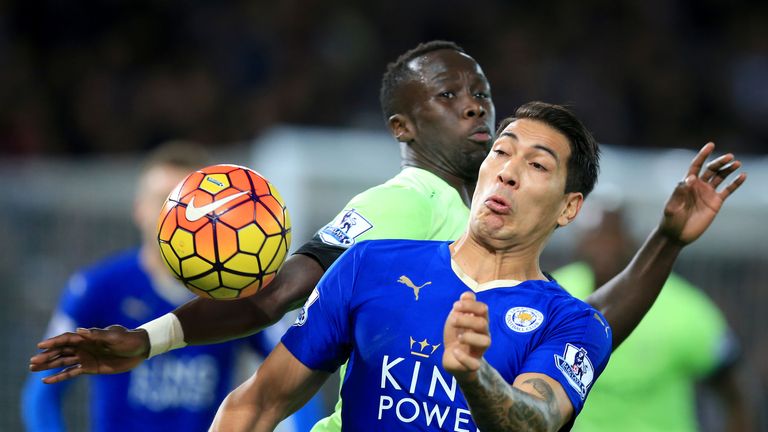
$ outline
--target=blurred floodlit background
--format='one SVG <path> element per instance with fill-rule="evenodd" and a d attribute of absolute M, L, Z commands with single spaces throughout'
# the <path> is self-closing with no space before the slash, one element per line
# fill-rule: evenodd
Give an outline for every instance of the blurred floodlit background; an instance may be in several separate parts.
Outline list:
<path fill-rule="evenodd" d="M 744 346 L 757 401 L 764 407 L 768 382 L 768 321 L 763 310 L 768 303 L 768 36 L 768 4 L 755 1 L 572 1 L 528 2 L 486 1 L 362 2 L 340 1 L 132 1 L 66 2 L 62 1 L 5 1 L 0 7 L 0 270 L 5 298 L 0 304 L 4 348 L 0 354 L 0 431 L 20 430 L 19 393 L 30 357 L 68 276 L 78 268 L 139 240 L 130 220 L 132 200 L 140 155 L 165 140 L 180 138 L 203 142 L 211 148 L 217 161 L 248 165 L 268 176 L 284 194 L 295 224 L 294 247 L 303 242 L 354 194 L 391 176 L 398 168 L 398 147 L 386 132 L 378 105 L 378 83 L 388 61 L 420 42 L 438 38 L 456 41 L 482 65 L 491 83 L 499 121 L 526 100 L 568 103 L 606 146 L 599 192 L 619 197 L 628 206 L 634 235 L 641 241 L 659 218 L 663 202 L 699 147 L 711 139 L 718 144 L 717 152 L 736 152 L 750 177 L 700 242 L 685 250 L 675 269 L 707 292 L 725 313 Z M 545 267 L 552 268 L 569 261 L 573 232 L 558 232 L 545 257 Z M 83 408 L 74 399 L 68 408 L 77 422 Z"/>

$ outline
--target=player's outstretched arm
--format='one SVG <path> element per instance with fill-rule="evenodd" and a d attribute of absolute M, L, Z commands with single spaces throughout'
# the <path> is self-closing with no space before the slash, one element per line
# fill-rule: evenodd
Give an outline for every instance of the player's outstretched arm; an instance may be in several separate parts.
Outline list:
<path fill-rule="evenodd" d="M 474 294 L 466 292 L 455 304 L 446 321 L 444 329 L 444 346 L 443 367 L 455 377 L 469 405 L 472 416 L 479 429 L 486 431 L 558 431 L 573 415 L 573 407 L 560 383 L 543 374 L 527 373 L 519 375 L 511 386 L 483 357 L 491 342 L 488 325 L 488 310 L 486 305 L 475 300 Z"/>
<path fill-rule="evenodd" d="M 287 260 L 274 280 L 265 288 L 253 296 L 233 301 L 220 301 L 201 299 L 192 300 L 172 313 L 179 319 L 172 326 L 164 316 L 155 327 L 162 343 L 153 342 L 154 346 L 150 346 L 150 336 L 145 329 L 129 330 L 121 326 L 113 326 L 103 329 L 80 329 L 53 337 L 38 343 L 37 347 L 43 351 L 30 359 L 29 371 L 40 371 L 62 367 L 67 367 L 63 371 L 45 378 L 44 382 L 53 383 L 76 377 L 82 374 L 108 374 L 125 372 L 134 368 L 149 356 L 151 348 L 154 356 L 185 344 L 203 344 L 221 342 L 252 334 L 278 321 L 287 311 L 299 307 L 307 298 L 323 274 L 323 269 L 313 258 L 296 254 Z"/>
<path fill-rule="evenodd" d="M 228 395 L 222 403 L 210 428 L 210 432 L 271 431 L 285 418 L 303 406 L 317 391 L 330 374 L 326 372 L 309 369 L 280 343 L 272 352 L 254 375 Z"/>
<path fill-rule="evenodd" d="M 282 318 L 288 311 L 299 308 L 304 303 L 323 275 L 324 271 L 320 264 L 312 258 L 299 254 L 293 254 L 284 264 L 273 281 L 263 289 L 252 296 L 234 301 L 223 301 L 203 299 L 196 299 L 185 304 L 174 311 L 182 326 L 185 342 L 192 345 L 216 343 L 251 335 L 273 324 Z"/>
<path fill-rule="evenodd" d="M 602 312 L 612 326 L 614 350 L 631 333 L 654 302 L 671 271 L 673 264 L 682 248 L 699 238 L 712 223 L 727 198 L 747 180 L 745 172 L 739 175 L 718 192 L 718 188 L 742 164 L 731 154 L 725 154 L 704 165 L 706 160 L 712 153 L 715 147 L 713 143 L 707 143 L 699 152 L 693 160 L 684 179 L 679 183 L 666 203 L 661 221 L 647 239 L 628 266 L 618 275 L 597 290 L 586 299 L 588 303 Z"/>

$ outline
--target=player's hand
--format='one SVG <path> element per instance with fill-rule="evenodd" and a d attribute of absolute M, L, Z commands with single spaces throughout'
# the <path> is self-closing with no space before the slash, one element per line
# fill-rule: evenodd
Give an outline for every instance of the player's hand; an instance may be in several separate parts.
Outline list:
<path fill-rule="evenodd" d="M 705 232 L 716 216 L 726 199 L 746 181 L 746 173 L 741 173 L 718 193 L 717 188 L 736 170 L 741 167 L 741 162 L 735 159 L 734 155 L 729 153 L 715 159 L 704 166 L 704 162 L 712 153 L 715 147 L 714 143 L 709 142 L 705 145 L 694 158 L 684 179 L 679 183 L 666 203 L 662 220 L 659 227 L 660 233 L 673 241 L 682 245 L 686 245 L 694 241 Z"/>
<path fill-rule="evenodd" d="M 491 343 L 488 318 L 488 308 L 486 304 L 476 300 L 475 295 L 471 292 L 465 292 L 454 305 L 446 320 L 444 328 L 444 344 L 443 367 L 460 381 L 472 379 L 481 366 L 484 354 Z"/>
<path fill-rule="evenodd" d="M 129 330 L 122 326 L 115 325 L 102 329 L 79 329 L 75 332 L 68 332 L 45 340 L 38 343 L 37 347 L 43 351 L 30 358 L 29 371 L 40 371 L 64 367 L 63 371 L 44 378 L 43 382 L 50 384 L 70 379 L 83 374 L 111 374 L 129 371 L 146 359 L 150 347 L 148 335 L 145 330 Z"/>

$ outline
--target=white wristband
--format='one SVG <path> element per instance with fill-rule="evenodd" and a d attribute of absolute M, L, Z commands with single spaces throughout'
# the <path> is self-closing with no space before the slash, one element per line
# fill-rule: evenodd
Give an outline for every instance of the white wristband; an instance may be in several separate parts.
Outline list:
<path fill-rule="evenodd" d="M 138 327 L 147 331 L 150 343 L 150 350 L 148 358 L 151 358 L 157 355 L 162 354 L 171 350 L 184 347 L 187 345 L 184 339 L 183 330 L 180 322 L 174 313 L 168 313 L 156 319 L 144 324 Z"/>

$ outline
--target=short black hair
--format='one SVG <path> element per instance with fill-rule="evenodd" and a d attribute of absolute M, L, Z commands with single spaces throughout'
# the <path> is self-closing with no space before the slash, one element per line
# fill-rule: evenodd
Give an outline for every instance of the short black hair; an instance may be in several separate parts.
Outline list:
<path fill-rule="evenodd" d="M 411 61 L 416 58 L 435 51 L 447 49 L 456 51 L 462 53 L 466 53 L 460 46 L 453 42 L 441 40 L 433 40 L 433 41 L 422 43 L 399 56 L 396 61 L 388 64 L 386 71 L 383 75 L 380 92 L 380 101 L 382 112 L 386 121 L 393 115 L 400 111 L 397 100 L 398 90 L 402 84 L 413 78 L 413 74 L 406 65 Z"/>
<path fill-rule="evenodd" d="M 567 165 L 567 174 L 565 192 L 581 192 L 585 198 L 593 189 L 597 181 L 600 155 L 599 145 L 591 133 L 575 115 L 572 111 L 564 106 L 537 101 L 533 101 L 522 105 L 516 111 L 514 115 L 503 120 L 500 124 L 496 135 L 499 136 L 508 125 L 518 119 L 529 119 L 539 121 L 553 128 L 563 134 L 569 141 L 571 152 Z"/>

